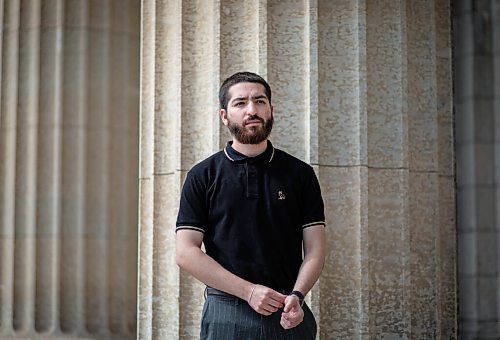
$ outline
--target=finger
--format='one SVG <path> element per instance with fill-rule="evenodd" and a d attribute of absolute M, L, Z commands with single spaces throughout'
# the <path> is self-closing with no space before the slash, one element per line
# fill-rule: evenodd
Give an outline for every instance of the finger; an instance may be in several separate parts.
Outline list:
<path fill-rule="evenodd" d="M 269 305 L 262 308 L 271 313 L 273 313 L 275 312 L 279 309 L 273 306 Z"/>
<path fill-rule="evenodd" d="M 283 327 L 281 328 L 288 329 L 288 326 L 287 321 L 282 319 L 280 322 L 280 325 Z"/>
<path fill-rule="evenodd" d="M 275 300 L 272 299 L 268 302 L 269 304 L 270 305 L 277 308 L 282 308 L 283 306 L 283 304 Z"/>
<path fill-rule="evenodd" d="M 281 320 L 280 324 L 281 324 L 284 329 L 289 329 L 294 327 L 294 325 L 289 321 L 285 320 Z"/>
<path fill-rule="evenodd" d="M 274 313 L 278 311 L 280 309 L 271 305 L 267 305 L 269 306 L 264 306 L 263 309 L 266 309 L 264 310 L 271 312 L 269 313 Z"/>
<path fill-rule="evenodd" d="M 299 324 L 303 321 L 303 315 L 300 315 L 296 313 L 292 313 L 291 312 L 287 313 L 282 313 L 281 316 L 282 320 L 283 320 L 287 321 L 291 323 L 295 326 Z"/>
<path fill-rule="evenodd" d="M 294 325 L 297 325 L 302 322 L 302 320 L 290 315 L 282 315 L 282 319 Z"/>
<path fill-rule="evenodd" d="M 274 305 L 282 307 L 285 305 L 285 301 L 283 301 L 277 300 L 273 298 L 269 298 L 268 300 L 273 302 Z"/>
<path fill-rule="evenodd" d="M 269 304 L 266 308 L 265 306 L 266 309 L 272 311 L 273 313 L 278 311 L 280 308 L 270 305 Z"/>
<path fill-rule="evenodd" d="M 276 291 L 272 290 L 270 293 L 269 297 L 279 302 L 280 303 L 284 304 L 285 300 L 287 296 L 280 293 Z"/>
<path fill-rule="evenodd" d="M 274 312 L 278 310 L 278 307 L 273 305 L 271 302 L 269 302 L 261 301 L 258 305 L 259 308 L 268 310 Z"/>
<path fill-rule="evenodd" d="M 262 302 L 257 306 L 258 310 L 264 311 L 267 313 L 271 314 L 277 311 L 278 309 L 278 308 L 271 305 L 267 303 Z"/>
<path fill-rule="evenodd" d="M 272 314 L 272 313 L 265 309 L 261 308 L 256 310 L 259 314 L 265 315 L 263 316 L 268 316 Z"/>

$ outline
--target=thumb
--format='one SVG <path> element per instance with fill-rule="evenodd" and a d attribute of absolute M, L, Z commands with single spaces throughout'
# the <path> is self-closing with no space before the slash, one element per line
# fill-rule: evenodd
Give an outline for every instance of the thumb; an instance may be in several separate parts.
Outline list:
<path fill-rule="evenodd" d="M 284 312 L 287 313 L 291 310 L 293 306 L 293 301 L 295 300 L 291 299 L 288 299 L 285 301 Z"/>

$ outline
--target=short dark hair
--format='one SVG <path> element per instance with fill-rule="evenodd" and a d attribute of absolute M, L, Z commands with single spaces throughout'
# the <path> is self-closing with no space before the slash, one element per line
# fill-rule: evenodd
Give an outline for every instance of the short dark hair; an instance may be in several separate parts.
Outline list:
<path fill-rule="evenodd" d="M 262 84 L 265 89 L 265 94 L 271 104 L 271 89 L 268 83 L 260 76 L 254 73 L 250 72 L 238 72 L 225 79 L 220 88 L 219 93 L 219 103 L 221 109 L 227 110 L 227 106 L 230 99 L 229 96 L 229 90 L 233 85 L 244 82 L 257 83 Z"/>

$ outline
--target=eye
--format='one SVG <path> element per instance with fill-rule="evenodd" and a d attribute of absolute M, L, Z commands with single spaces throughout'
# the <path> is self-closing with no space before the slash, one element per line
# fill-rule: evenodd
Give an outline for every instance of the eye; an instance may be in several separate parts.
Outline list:
<path fill-rule="evenodd" d="M 238 107 L 240 107 L 244 105 L 244 102 L 240 102 L 242 101 L 233 103 L 233 106 Z"/>
<path fill-rule="evenodd" d="M 258 104 L 266 104 L 266 101 L 261 99 L 260 99 L 256 101 Z"/>

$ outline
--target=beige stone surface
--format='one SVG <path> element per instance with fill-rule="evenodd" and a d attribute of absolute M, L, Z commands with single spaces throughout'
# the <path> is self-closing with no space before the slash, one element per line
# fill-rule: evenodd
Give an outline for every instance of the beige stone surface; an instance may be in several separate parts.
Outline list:
<path fill-rule="evenodd" d="M 58 317 L 60 262 L 59 256 L 60 246 L 59 242 L 60 230 L 59 218 L 61 211 L 61 186 L 60 182 L 62 161 L 61 157 L 62 147 L 60 141 L 62 134 L 62 107 L 61 103 L 62 85 L 62 46 L 63 38 L 62 22 L 63 16 L 61 1 L 42 4 L 41 20 L 40 51 L 40 64 L 46 66 L 40 68 L 40 79 L 44 79 L 40 84 L 38 149 L 37 170 L 37 214 L 36 267 L 36 291 L 35 328 L 41 332 L 51 333 L 58 328 L 59 322 Z"/>
<path fill-rule="evenodd" d="M 180 143 L 181 169 L 188 170 L 196 163 L 208 156 L 215 150 L 219 150 L 219 146 L 211 144 L 218 139 L 213 137 L 219 133 L 219 124 L 217 118 L 217 107 L 214 95 L 217 91 L 219 85 L 213 68 L 217 61 L 217 54 L 211 54 L 216 49 L 213 38 L 215 31 L 213 13 L 215 9 L 215 3 L 208 1 L 185 2 L 182 7 L 182 26 L 177 28 L 182 30 L 182 48 L 179 52 L 182 57 L 182 75 L 181 90 L 179 101 L 181 103 L 180 114 L 174 109 L 169 113 L 176 115 L 180 121 L 180 127 L 181 139 L 176 141 Z M 164 89 L 160 86 L 159 91 Z M 207 36 L 212 37 L 207 40 Z"/>
<path fill-rule="evenodd" d="M 16 171 L 15 167 L 16 155 L 16 124 L 17 118 L 16 114 L 17 104 L 16 100 L 18 91 L 17 83 L 18 62 L 18 54 L 19 2 L 11 1 L 4 5 L 2 41 L 2 64 L 1 109 L 0 116 L 1 120 L 0 131 L 0 170 L 0 240 L 1 244 L 0 251 L 0 307 L 0 327 L 1 333 L 10 333 L 12 329 L 13 309 L 13 289 L 14 263 L 15 201 L 11 198 L 15 197 L 15 181 Z M 8 82 L 12 86 L 5 86 Z"/>
<path fill-rule="evenodd" d="M 138 1 L 107 2 L 87 1 L 39 0 L 35 1 L 2 1 L 0 7 L 2 14 L 2 83 L 0 137 L 0 244 L 0 338 L 24 339 L 33 338 L 134 338 L 136 326 L 137 273 L 138 145 L 138 68 L 139 64 L 138 41 Z M 112 30 L 113 22 L 120 29 Z"/>
<path fill-rule="evenodd" d="M 452 284 L 455 273 L 453 257 L 446 253 L 455 247 L 447 238 L 452 236 L 453 188 L 448 184 L 453 177 L 453 144 L 450 82 L 449 21 L 439 21 L 449 13 L 449 4 L 445 0 L 434 4 L 348 1 L 259 1 L 254 3 L 229 0 L 217 2 L 187 2 L 182 5 L 182 24 L 176 16 L 165 25 L 162 15 L 156 34 L 170 39 L 160 39 L 156 56 L 156 80 L 164 79 L 164 72 L 170 71 L 170 82 L 154 83 L 156 105 L 155 146 L 142 144 L 141 151 L 145 156 L 155 150 L 155 164 L 164 164 L 162 173 L 176 176 L 176 170 L 186 171 L 195 163 L 218 149 L 228 138 L 217 119 L 216 91 L 221 80 L 238 70 L 256 71 L 267 77 L 273 88 L 276 122 L 271 139 L 275 145 L 315 165 L 324 193 L 328 227 L 328 258 L 322 278 L 311 294 L 310 300 L 319 320 L 320 338 L 397 338 L 430 337 L 440 332 L 454 337 L 455 297 Z M 179 317 L 171 321 L 179 325 L 178 338 L 191 338 L 198 334 L 201 285 L 184 273 L 179 274 Z M 146 57 L 151 53 L 149 20 L 159 17 L 166 7 L 164 2 L 158 1 L 156 10 L 143 22 L 149 33 L 144 39 Z M 145 88 L 151 85 L 151 70 L 143 78 Z M 181 10 L 174 6 L 164 16 L 170 17 Z M 183 176 L 171 189 L 178 192 Z M 181 114 L 167 113 L 169 105 Z M 200 22 L 201 13 L 210 19 Z M 166 129 L 180 130 L 180 136 Z M 171 50 L 163 50 L 167 40 Z M 198 107 L 199 101 L 210 104 Z"/>
<path fill-rule="evenodd" d="M 243 2 L 236 0 L 220 0 L 220 11 L 213 20 L 217 20 L 220 26 L 220 33 L 218 34 L 220 41 L 220 47 L 215 50 L 215 55 L 220 55 L 220 69 L 223 73 L 221 74 L 222 78 L 226 77 L 237 71 L 247 70 L 256 72 L 261 67 L 268 63 L 265 59 L 261 61 L 261 52 L 267 41 L 267 22 L 266 17 L 267 13 L 266 2 L 260 0 L 253 2 Z M 214 1 L 210 6 L 217 6 L 217 2 Z M 265 16 L 261 16 L 262 12 Z"/>
<path fill-rule="evenodd" d="M 182 35 L 181 30 L 182 7 L 179 3 L 168 1 L 157 2 L 155 10 L 152 15 L 156 16 L 156 32 L 153 27 L 147 33 L 152 35 L 154 43 L 154 50 L 144 52 L 153 54 L 148 58 L 154 58 L 153 70 L 150 75 L 152 77 L 149 90 L 154 93 L 153 101 L 154 107 L 149 107 L 154 126 L 154 131 L 144 131 L 154 136 L 154 174 L 171 174 L 181 167 L 180 144 L 182 109 L 181 95 L 182 89 L 182 58 L 181 49 L 182 39 L 177 38 Z M 146 155 L 150 150 L 143 149 Z M 177 28 L 172 30 L 169 28 Z"/>
<path fill-rule="evenodd" d="M 138 278 L 137 301 L 137 337 L 141 339 L 152 339 L 152 319 L 153 297 L 153 248 L 154 196 L 154 178 L 144 178 L 140 180 L 139 190 L 140 194 L 139 199 L 139 232 L 138 243 L 139 247 L 138 260 Z"/>
<path fill-rule="evenodd" d="M 267 50 L 267 79 L 271 85 L 273 90 L 275 110 L 275 123 L 273 129 L 273 140 L 276 146 L 285 149 L 301 159 L 306 159 L 309 149 L 308 141 L 309 115 L 308 102 L 309 84 L 308 80 L 309 66 L 306 62 L 309 50 L 307 35 L 309 28 L 305 2 L 295 1 L 284 2 L 274 1 L 268 3 L 267 14 L 268 23 Z M 295 61 L 292 68 L 289 62 L 290 58 Z M 293 94 L 294 101 L 285 94 Z"/>
<path fill-rule="evenodd" d="M 409 206 L 410 202 L 409 189 L 409 171 L 405 169 L 370 169 L 368 173 L 368 245 L 369 277 L 368 281 L 370 326 L 368 332 L 381 338 L 390 337 L 411 338 L 411 320 L 413 312 L 411 302 L 412 296 L 411 265 L 411 230 Z"/>
<path fill-rule="evenodd" d="M 411 312 L 412 336 L 419 338 L 426 338 L 433 337 L 437 328 L 438 321 L 435 317 L 437 301 L 437 286 L 438 282 L 437 271 L 438 248 L 437 241 L 439 237 L 439 188 L 438 175 L 434 173 L 428 173 L 410 172 L 409 187 L 411 194 L 409 199 L 411 250 L 410 266 L 411 270 Z"/>
<path fill-rule="evenodd" d="M 324 271 L 319 283 L 320 306 L 317 318 L 321 327 L 320 338 L 356 338 L 368 333 L 368 290 L 364 287 L 368 280 L 367 198 L 368 173 L 366 167 L 351 167 L 347 168 L 327 167 L 319 166 L 319 177 L 326 209 L 327 229 L 327 257 Z"/>
<path fill-rule="evenodd" d="M 2 59 L 0 121 L 0 338 L 191 339 L 198 337 L 204 286 L 175 266 L 175 227 L 180 191 L 186 172 L 200 160 L 220 149 L 229 138 L 218 117 L 217 93 L 220 82 L 235 71 L 246 70 L 262 73 L 272 85 L 276 124 L 272 137 L 273 144 L 314 165 L 323 190 L 327 221 L 327 260 L 322 277 L 308 298 L 317 316 L 320 339 L 343 338 L 375 339 L 456 338 L 455 204 L 449 1 L 343 1 L 143 0 L 85 1 L 40 0 L 34 1 L 3 1 Z M 469 171 L 480 174 L 487 185 L 494 179 L 493 167 L 459 172 L 465 186 L 479 181 Z M 461 156 L 471 157 L 482 151 L 465 142 L 457 149 Z M 486 264 L 484 257 L 478 266 L 462 260 L 463 268 L 473 272 Z M 472 279 L 468 284 L 489 288 L 492 281 Z M 486 202 L 492 191 L 473 191 Z M 473 93 L 466 87 L 456 89 L 463 96 Z M 470 201 L 459 201 L 458 205 L 469 209 Z M 461 242 L 472 245 L 475 237 Z M 483 295 L 467 300 L 472 304 Z"/>
<path fill-rule="evenodd" d="M 438 271 L 437 281 L 438 319 L 438 337 L 445 338 L 456 338 L 458 333 L 458 327 L 456 315 L 457 311 L 457 279 L 458 272 L 457 265 L 457 235 L 456 230 L 457 220 L 455 211 L 456 199 L 455 179 L 452 177 L 439 177 L 439 205 L 438 226 L 439 226 L 437 247 L 438 255 L 437 267 Z"/>
<path fill-rule="evenodd" d="M 139 141 L 140 145 L 139 174 L 139 179 L 147 178 L 151 178 L 154 171 L 154 152 L 149 151 L 154 149 L 154 117 L 155 93 L 154 89 L 155 81 L 155 39 L 154 0 L 142 2 L 142 13 L 143 19 L 141 23 L 141 31 L 143 32 L 141 42 L 141 67 L 140 72 L 141 76 L 140 89 L 140 121 L 139 125 L 140 133 Z"/>
<path fill-rule="evenodd" d="M 180 312 L 179 295 L 180 290 L 178 269 L 175 262 L 175 221 L 177 216 L 179 191 L 180 191 L 180 177 L 178 171 L 176 174 L 155 176 L 154 185 L 154 210 L 153 214 L 154 218 L 153 233 L 153 279 L 152 294 L 153 302 L 152 307 L 153 311 L 152 316 L 152 339 L 164 339 L 177 338 L 179 335 Z"/>
<path fill-rule="evenodd" d="M 367 132 L 366 91 L 366 53 L 364 47 L 366 43 L 366 19 L 363 14 L 365 10 L 363 2 L 349 1 L 320 1 L 318 5 L 318 40 L 317 45 L 318 71 L 318 78 L 316 83 L 312 83 L 313 88 L 312 93 L 317 92 L 318 99 L 319 143 L 319 163 L 325 165 L 348 166 L 367 165 L 367 147 L 366 142 Z"/>
<path fill-rule="evenodd" d="M 16 156 L 16 187 L 15 212 L 16 234 L 14 253 L 14 298 L 15 312 L 13 318 L 14 328 L 23 331 L 33 329 L 34 323 L 35 278 L 36 258 L 35 250 L 36 232 L 36 192 L 37 138 L 38 110 L 39 98 L 38 94 L 39 74 L 39 42 L 38 37 L 40 30 L 39 24 L 40 16 L 36 9 L 39 1 L 34 1 L 26 5 L 21 11 L 19 37 L 19 78 L 17 115 Z"/>
<path fill-rule="evenodd" d="M 436 3 L 435 21 L 436 25 L 436 31 L 435 35 L 436 43 L 436 67 L 435 67 L 437 87 L 438 137 L 438 170 L 441 175 L 450 176 L 455 176 L 455 145 L 454 136 L 456 125 L 454 125 L 455 115 L 453 111 L 452 80 L 452 72 L 451 67 L 452 63 L 451 32 L 450 3 L 442 0 Z"/>
<path fill-rule="evenodd" d="M 437 103 L 436 61 L 435 14 L 434 4 L 429 3 L 423 4 L 408 2 L 407 11 L 411 14 L 411 18 L 408 22 L 407 29 L 407 53 L 413 57 L 408 59 L 408 94 L 409 142 L 410 168 L 417 171 L 437 171 L 438 142 Z"/>
<path fill-rule="evenodd" d="M 141 47 L 140 120 L 139 126 L 140 132 L 139 142 L 140 146 L 139 173 L 139 189 L 138 262 L 137 316 L 137 339 L 152 339 L 153 278 L 153 264 L 154 192 L 154 151 L 154 129 L 155 125 L 154 118 L 155 93 L 154 89 L 155 79 L 155 38 L 154 34 L 155 26 L 154 14 L 155 6 L 155 1 L 143 1 L 141 10 L 143 18 L 141 25 L 142 36 Z"/>
<path fill-rule="evenodd" d="M 378 2 L 366 2 L 366 45 L 359 48 L 366 48 L 366 60 L 367 122 L 367 142 L 368 164 L 373 167 L 392 168 L 406 167 L 408 163 L 408 112 L 407 93 L 410 80 L 407 73 L 407 61 L 409 57 L 407 49 L 406 33 L 407 25 L 405 8 L 407 2 L 378 1 Z"/>

